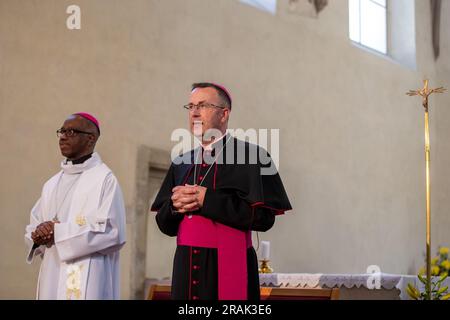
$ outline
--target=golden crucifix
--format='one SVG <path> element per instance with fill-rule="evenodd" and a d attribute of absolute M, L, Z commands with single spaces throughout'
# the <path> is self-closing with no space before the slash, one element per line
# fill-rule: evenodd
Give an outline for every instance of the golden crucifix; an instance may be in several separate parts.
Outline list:
<path fill-rule="evenodd" d="M 431 94 L 436 93 L 442 93 L 446 90 L 442 87 L 434 89 L 429 89 L 428 80 L 424 80 L 424 88 L 416 91 L 411 90 L 406 94 L 410 96 L 415 96 L 419 95 L 422 96 L 422 104 L 425 110 L 425 150 L 426 172 L 426 262 L 427 284 L 426 283 L 427 298 L 431 300 L 431 227 L 430 184 L 430 145 L 429 122 L 429 114 L 428 99 Z"/>

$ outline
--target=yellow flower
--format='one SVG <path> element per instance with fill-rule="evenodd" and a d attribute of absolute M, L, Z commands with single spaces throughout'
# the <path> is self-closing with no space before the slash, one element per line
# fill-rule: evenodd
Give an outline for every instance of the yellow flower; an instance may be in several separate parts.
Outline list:
<path fill-rule="evenodd" d="M 450 270 L 450 261 L 448 260 L 446 260 L 441 263 L 441 267 L 447 270 Z"/>
<path fill-rule="evenodd" d="M 419 269 L 419 275 L 425 275 L 426 271 L 426 269 L 427 268 L 423 267 Z"/>
<path fill-rule="evenodd" d="M 437 266 L 433 266 L 431 269 L 431 275 L 434 276 L 438 276 L 440 272 L 440 268 Z"/>
<path fill-rule="evenodd" d="M 449 253 L 450 249 L 449 251 L 449 248 L 445 247 L 441 247 L 439 250 L 439 254 L 441 255 L 445 255 Z"/>
<path fill-rule="evenodd" d="M 439 257 L 436 257 L 432 259 L 431 262 L 432 265 L 437 265 L 438 261 L 439 261 Z"/>

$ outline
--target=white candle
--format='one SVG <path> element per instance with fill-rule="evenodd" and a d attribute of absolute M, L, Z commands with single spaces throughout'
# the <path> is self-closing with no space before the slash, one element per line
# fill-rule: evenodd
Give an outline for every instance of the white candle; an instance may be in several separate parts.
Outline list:
<path fill-rule="evenodd" d="M 261 244 L 261 256 L 262 260 L 269 260 L 270 254 L 270 242 L 268 241 L 262 241 Z"/>

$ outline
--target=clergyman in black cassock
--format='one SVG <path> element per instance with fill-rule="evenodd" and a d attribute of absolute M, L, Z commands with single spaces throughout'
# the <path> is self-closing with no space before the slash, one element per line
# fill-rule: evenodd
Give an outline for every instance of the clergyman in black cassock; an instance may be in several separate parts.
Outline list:
<path fill-rule="evenodd" d="M 251 231 L 267 231 L 274 225 L 275 217 L 288 210 L 292 209 L 280 177 L 270 156 L 263 148 L 235 138 L 226 133 L 211 144 L 201 146 L 174 160 L 150 209 L 157 212 L 156 219 L 159 229 L 168 236 L 177 236 L 177 247 L 174 258 L 172 280 L 172 298 L 179 300 L 195 299 L 215 300 L 219 299 L 230 300 L 256 300 L 260 298 L 257 256 L 251 242 Z M 181 212 L 175 208 L 172 198 L 175 186 L 196 185 L 205 188 L 203 203 L 201 207 L 189 212 Z"/>

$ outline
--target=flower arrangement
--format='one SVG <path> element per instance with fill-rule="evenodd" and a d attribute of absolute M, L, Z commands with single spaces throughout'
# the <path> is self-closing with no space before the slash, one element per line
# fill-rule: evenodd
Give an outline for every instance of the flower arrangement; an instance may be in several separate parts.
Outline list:
<path fill-rule="evenodd" d="M 425 286 L 425 292 L 420 292 L 420 290 L 410 283 L 408 283 L 407 288 L 407 292 L 410 297 L 415 300 L 423 300 L 427 299 L 436 300 L 450 300 L 450 295 L 448 292 L 448 286 L 442 287 L 443 282 L 450 274 L 449 248 L 445 247 L 440 247 L 438 250 L 438 255 L 431 260 L 431 276 L 440 277 L 436 279 L 432 278 L 431 285 L 431 292 L 428 292 L 426 286 L 426 268 L 424 267 L 419 270 L 418 278 Z"/>
<path fill-rule="evenodd" d="M 434 276 L 441 276 L 445 275 L 450 276 L 449 248 L 445 247 L 440 247 L 438 250 L 438 255 L 431 260 L 431 275 Z M 419 274 L 422 275 L 422 276 L 426 274 L 426 269 L 427 268 L 423 267 L 419 270 Z"/>

